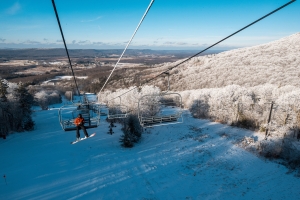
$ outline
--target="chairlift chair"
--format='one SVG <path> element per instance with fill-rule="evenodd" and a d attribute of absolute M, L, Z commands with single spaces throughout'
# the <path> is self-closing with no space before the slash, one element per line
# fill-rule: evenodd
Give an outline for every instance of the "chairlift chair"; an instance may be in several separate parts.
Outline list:
<path fill-rule="evenodd" d="M 59 121 L 63 130 L 66 131 L 76 130 L 76 126 L 74 123 L 74 119 L 80 114 L 81 114 L 85 121 L 84 125 L 86 129 L 99 127 L 100 121 L 100 108 L 98 105 L 90 103 L 89 104 L 77 103 L 78 104 L 73 103 L 69 105 L 65 105 L 60 108 L 58 112 L 59 117 Z"/>
<path fill-rule="evenodd" d="M 108 107 L 108 119 L 116 119 L 127 118 L 128 112 L 128 110 L 127 106 L 121 104 L 121 98 L 119 95 L 120 103 L 118 104 L 114 104 L 110 107 Z"/>
<path fill-rule="evenodd" d="M 157 95 L 145 95 L 140 98 L 138 102 L 138 116 L 140 123 L 144 128 L 149 127 L 165 125 L 175 124 L 183 122 L 182 112 L 182 96 L 178 93 L 164 93 Z"/>
<path fill-rule="evenodd" d="M 183 123 L 182 110 L 182 96 L 178 93 L 169 93 L 170 87 L 170 83 L 169 79 L 170 73 L 168 72 L 164 72 L 167 76 L 168 83 L 167 87 L 167 91 L 162 92 L 161 94 L 155 95 L 145 95 L 140 98 L 138 102 L 138 116 L 141 126 L 145 128 L 148 127 L 175 124 L 179 123 Z"/>

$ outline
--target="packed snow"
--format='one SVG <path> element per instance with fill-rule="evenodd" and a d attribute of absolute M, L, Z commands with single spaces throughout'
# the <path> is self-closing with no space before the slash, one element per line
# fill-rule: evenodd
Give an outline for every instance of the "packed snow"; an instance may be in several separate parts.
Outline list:
<path fill-rule="evenodd" d="M 0 140 L 1 154 L 0 170 L 2 174 L 2 181 L 0 181 L 0 199 L 132 199 L 299 199 L 300 191 L 300 180 L 297 173 L 291 171 L 283 165 L 265 159 L 246 151 L 238 145 L 245 135 L 259 141 L 263 135 L 248 130 L 235 128 L 206 120 L 193 119 L 187 110 L 184 114 L 184 123 L 175 125 L 163 126 L 148 129 L 143 133 L 141 141 L 132 148 L 128 149 L 122 147 L 118 141 L 122 133 L 120 124 L 116 124 L 113 135 L 107 134 L 109 125 L 105 120 L 106 116 L 101 116 L 102 121 L 98 128 L 88 129 L 89 134 L 95 132 L 96 136 L 73 145 L 69 143 L 75 140 L 75 131 L 65 132 L 61 129 L 58 119 L 58 108 L 63 104 L 57 104 L 49 110 L 34 112 L 33 118 L 36 124 L 35 130 L 31 132 L 15 133 L 8 136 L 6 140 Z"/>

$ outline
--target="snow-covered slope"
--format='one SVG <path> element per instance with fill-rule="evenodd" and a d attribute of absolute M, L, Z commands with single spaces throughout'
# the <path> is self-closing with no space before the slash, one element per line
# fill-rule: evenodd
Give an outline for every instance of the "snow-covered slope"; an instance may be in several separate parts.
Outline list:
<path fill-rule="evenodd" d="M 267 83 L 275 84 L 279 86 L 288 85 L 300 86 L 300 32 L 276 41 L 265 44 L 252 47 L 237 49 L 220 53 L 219 54 L 195 57 L 186 63 L 172 70 L 171 85 L 173 90 L 182 90 L 208 88 L 221 87 L 232 84 L 244 86 L 255 86 Z M 175 65 L 175 63 L 168 63 L 159 67 L 164 69 Z M 156 68 L 152 71 L 159 70 L 159 69 Z"/>
<path fill-rule="evenodd" d="M 75 132 L 66 132 L 62 131 L 58 122 L 57 109 L 52 108 L 52 110 L 35 112 L 36 129 L 32 132 L 16 133 L 8 136 L 6 140 L 0 140 L 0 172 L 2 176 L 0 182 L 0 199 L 10 200 L 19 199 L 202 199 L 299 199 L 300 191 L 300 180 L 284 166 L 262 159 L 238 147 L 235 143 L 246 135 L 261 138 L 260 134 L 207 121 L 192 118 L 188 112 L 184 116 L 184 124 L 159 127 L 149 129 L 143 134 L 141 142 L 131 149 L 122 148 L 118 142 L 121 134 L 120 125 L 114 128 L 115 135 L 107 135 L 108 123 L 103 120 L 100 126 L 94 129 L 88 129 L 88 133 L 97 132 L 96 136 L 71 146 L 69 142 L 75 139 Z"/>

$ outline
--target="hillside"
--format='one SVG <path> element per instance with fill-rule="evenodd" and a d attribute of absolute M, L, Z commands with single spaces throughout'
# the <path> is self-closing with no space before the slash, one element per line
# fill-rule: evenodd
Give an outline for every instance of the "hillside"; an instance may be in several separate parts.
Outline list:
<path fill-rule="evenodd" d="M 234 84 L 247 87 L 260 85 L 268 83 L 280 86 L 291 85 L 300 87 L 300 83 L 299 79 L 300 75 L 300 32 L 290 36 L 265 44 L 223 52 L 218 54 L 202 56 L 196 57 L 174 69 L 171 72 L 171 84 L 173 90 L 181 90 L 179 91 L 194 89 L 223 87 Z M 153 74 L 157 74 L 157 72 L 175 65 L 177 63 L 164 63 L 166 64 L 156 66 L 152 71 Z"/>
<path fill-rule="evenodd" d="M 120 123 L 115 126 L 113 135 L 107 134 L 108 124 L 103 116 L 99 127 L 94 129 L 88 129 L 89 134 L 96 132 L 97 136 L 74 145 L 70 145 L 70 141 L 75 140 L 75 132 L 64 132 L 58 123 L 57 108 L 51 108 L 50 110 L 35 112 L 34 117 L 36 124 L 36 129 L 30 132 L 10 134 L 6 140 L 0 140 L 1 155 L 0 170 L 2 177 L 0 184 L 0 199 L 140 199 L 261 199 L 299 199 L 300 181 L 296 172 L 289 171 L 285 166 L 266 160 L 246 151 L 240 147 L 240 142 L 245 135 L 262 141 L 261 134 L 216 123 L 192 118 L 188 111 L 184 115 L 184 123 L 182 124 L 151 128 L 142 134 L 142 140 L 131 149 L 126 149 L 120 146 L 119 139 L 122 133 Z M 63 104 L 57 104 L 59 108 Z"/>

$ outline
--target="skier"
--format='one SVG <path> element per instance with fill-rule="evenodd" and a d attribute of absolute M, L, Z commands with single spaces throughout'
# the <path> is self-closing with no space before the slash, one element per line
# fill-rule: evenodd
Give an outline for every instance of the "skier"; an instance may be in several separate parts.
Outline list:
<path fill-rule="evenodd" d="M 76 137 L 78 142 L 80 139 L 80 135 L 79 130 L 82 129 L 85 135 L 85 138 L 88 138 L 89 136 L 87 132 L 85 127 L 84 126 L 84 119 L 80 113 L 77 118 L 74 121 L 75 126 L 76 124 Z"/>

